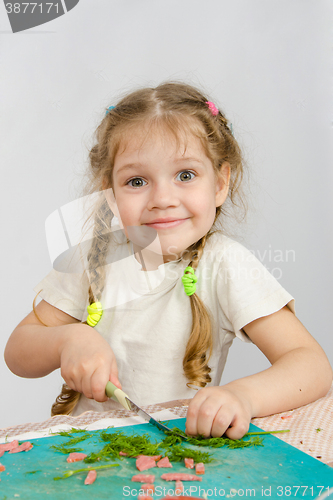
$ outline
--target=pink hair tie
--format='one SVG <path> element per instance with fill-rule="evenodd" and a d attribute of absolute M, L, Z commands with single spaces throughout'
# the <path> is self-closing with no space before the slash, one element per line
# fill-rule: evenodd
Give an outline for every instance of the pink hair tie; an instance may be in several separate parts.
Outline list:
<path fill-rule="evenodd" d="M 219 112 L 219 111 L 213 102 L 207 101 L 206 103 L 211 112 L 213 116 L 217 116 Z"/>

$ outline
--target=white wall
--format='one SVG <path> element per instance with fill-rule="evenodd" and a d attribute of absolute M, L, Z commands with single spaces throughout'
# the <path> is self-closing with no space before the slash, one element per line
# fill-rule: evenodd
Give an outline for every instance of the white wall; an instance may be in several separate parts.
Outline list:
<path fill-rule="evenodd" d="M 105 108 L 115 102 L 120 94 L 137 86 L 157 84 L 166 79 L 186 80 L 206 89 L 225 111 L 244 150 L 248 165 L 250 183 L 247 188 L 250 207 L 247 226 L 240 227 L 243 243 L 254 251 L 295 297 L 298 316 L 324 348 L 333 363 L 333 343 L 331 329 L 333 323 L 332 262 L 332 149 L 331 32 L 332 10 L 328 0 L 141 0 L 82 0 L 71 12 L 49 23 L 25 32 L 12 34 L 4 8 L 0 5 L 1 192 L 1 243 L 2 279 L 0 352 L 4 349 L 8 336 L 20 320 L 30 311 L 34 295 L 33 288 L 49 270 L 51 265 L 46 245 L 44 223 L 50 212 L 79 196 L 90 137 Z M 0 427 L 48 418 L 51 405 L 62 384 L 58 372 L 39 380 L 20 379 L 11 373 L 0 357 Z M 224 381 L 267 367 L 266 359 L 255 347 L 235 341 L 227 365 Z"/>

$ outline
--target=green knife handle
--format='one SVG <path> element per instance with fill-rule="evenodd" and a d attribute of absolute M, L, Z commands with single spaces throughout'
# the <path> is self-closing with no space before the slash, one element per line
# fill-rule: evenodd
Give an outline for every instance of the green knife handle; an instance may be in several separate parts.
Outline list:
<path fill-rule="evenodd" d="M 110 398 L 114 399 L 115 401 L 120 403 L 126 410 L 131 410 L 131 408 L 128 403 L 126 399 L 127 395 L 124 392 L 109 381 L 108 381 L 106 385 L 106 390 L 105 388 L 106 395 Z"/>
<path fill-rule="evenodd" d="M 117 388 L 114 384 L 109 381 L 108 381 L 106 385 L 106 389 L 105 390 L 106 394 L 109 398 L 113 398 L 115 392 Z"/>

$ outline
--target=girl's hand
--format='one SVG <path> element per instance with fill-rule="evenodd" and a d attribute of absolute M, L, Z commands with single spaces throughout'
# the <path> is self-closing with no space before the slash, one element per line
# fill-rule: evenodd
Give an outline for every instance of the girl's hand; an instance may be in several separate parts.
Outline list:
<path fill-rule="evenodd" d="M 115 356 L 111 348 L 107 342 L 98 332 L 88 325 L 79 323 L 66 325 L 66 330 L 64 331 L 63 340 L 60 344 L 59 351 L 61 374 L 67 385 L 76 391 L 82 393 L 89 399 L 94 399 L 99 402 L 106 402 L 108 398 L 105 393 L 105 388 L 108 381 L 113 382 L 117 387 L 122 388 L 118 379 L 118 371 Z"/>
<path fill-rule="evenodd" d="M 207 438 L 211 436 L 214 437 L 220 437 L 225 434 L 232 439 L 241 439 L 248 430 L 252 414 L 251 402 L 242 392 L 229 388 L 227 386 L 209 387 L 199 390 L 190 403 L 187 412 L 186 429 L 186 433 L 190 435 L 202 435 Z"/>

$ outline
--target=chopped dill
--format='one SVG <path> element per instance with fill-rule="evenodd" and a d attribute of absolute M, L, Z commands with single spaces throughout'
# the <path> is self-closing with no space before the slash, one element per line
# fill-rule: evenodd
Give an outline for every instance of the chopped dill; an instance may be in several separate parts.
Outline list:
<path fill-rule="evenodd" d="M 165 439 L 164 439 L 160 445 L 160 448 L 168 448 L 177 444 L 181 444 L 183 442 L 182 438 L 176 435 L 169 434 Z"/>
<path fill-rule="evenodd" d="M 97 452 L 90 453 L 84 460 L 85 463 L 92 464 L 101 461 L 108 461 L 112 460 L 123 459 L 119 452 L 126 453 L 127 458 L 137 457 L 139 455 L 148 455 L 152 456 L 162 454 L 168 457 L 170 461 L 178 462 L 186 458 L 193 458 L 195 462 L 210 463 L 213 459 L 210 453 L 201 451 L 192 447 L 202 447 L 217 448 L 226 447 L 233 449 L 257 446 L 263 446 L 263 438 L 258 435 L 287 431 L 258 432 L 248 433 L 241 439 L 233 440 L 224 436 L 216 438 L 204 438 L 203 436 L 191 437 L 185 434 L 185 432 L 176 427 L 165 432 L 166 436 L 161 442 L 151 442 L 149 434 L 137 435 L 127 435 L 121 430 L 110 432 L 108 428 L 99 432 L 100 441 L 105 443 L 102 449 Z M 82 448 L 73 448 L 69 446 L 78 443 L 94 435 L 84 430 L 75 429 L 70 432 L 64 432 L 58 433 L 62 436 L 70 438 L 67 442 L 61 445 L 54 445 L 50 447 L 54 450 L 65 454 L 82 451 Z M 78 437 L 73 437 L 73 433 L 80 433 Z M 185 442 L 181 436 L 187 437 Z"/>
<path fill-rule="evenodd" d="M 52 450 L 65 454 L 73 453 L 77 452 L 81 452 L 84 450 L 81 448 L 67 447 L 65 443 L 65 445 L 61 444 L 63 445 L 52 445 L 51 444 L 50 449 L 54 449 Z"/>
<path fill-rule="evenodd" d="M 128 457 L 135 457 L 141 454 L 150 455 L 154 455 L 158 454 L 159 443 L 151 443 L 150 438 L 148 434 L 131 436 L 125 435 L 123 431 L 119 431 L 111 433 L 104 431 L 100 433 L 101 440 L 108 443 L 97 453 L 92 453 L 85 458 L 83 462 L 90 463 L 99 460 L 108 460 L 118 458 L 120 458 L 119 452 L 125 452 Z"/>
<path fill-rule="evenodd" d="M 263 443 L 263 438 L 256 436 L 257 437 L 253 437 L 246 441 L 241 439 L 237 440 L 229 440 L 232 441 L 227 444 L 228 448 L 233 449 L 249 447 L 254 446 L 264 446 Z"/>
<path fill-rule="evenodd" d="M 264 439 L 257 437 L 251 437 L 248 441 L 243 438 L 248 436 L 246 435 L 241 439 L 237 440 L 233 440 L 227 437 L 206 438 L 202 436 L 192 437 L 187 436 L 187 443 L 197 446 L 202 446 L 215 448 L 219 448 L 225 446 L 231 449 L 248 447 L 251 446 L 263 446 L 262 441 Z M 165 441 L 172 443 L 176 441 L 177 436 L 173 432 L 186 436 L 186 434 L 181 430 L 175 427 L 174 427 L 168 436 Z M 262 434 L 260 433 L 252 433 L 252 435 L 257 434 Z"/>
<path fill-rule="evenodd" d="M 98 461 L 105 461 L 118 459 L 122 459 L 120 452 L 126 453 L 128 458 L 136 457 L 139 455 L 155 455 L 162 454 L 168 457 L 170 461 L 178 462 L 186 458 L 192 458 L 197 462 L 210 463 L 213 459 L 210 453 L 197 450 L 187 446 L 187 444 L 198 447 L 202 447 L 219 448 L 225 446 L 231 449 L 241 448 L 253 446 L 262 446 L 263 438 L 256 436 L 247 439 L 233 440 L 226 437 L 205 439 L 201 436 L 193 438 L 187 436 L 187 440 L 184 442 L 181 437 L 173 433 L 186 434 L 178 428 L 175 428 L 169 432 L 166 432 L 167 436 L 160 442 L 152 443 L 148 434 L 138 435 L 126 435 L 123 431 L 109 432 L 106 430 L 100 431 L 100 439 L 107 444 L 98 452 L 90 453 L 84 460 L 85 463 L 94 463 Z"/>
<path fill-rule="evenodd" d="M 87 439 L 93 436 L 91 435 L 93 434 L 87 434 L 89 433 L 82 435 L 68 440 L 65 444 L 67 446 L 69 446 L 74 445 Z"/>
<path fill-rule="evenodd" d="M 205 452 L 198 451 L 190 448 L 184 447 L 178 444 L 179 445 L 174 445 L 166 452 L 166 456 L 168 456 L 169 460 L 175 462 L 179 462 L 186 458 L 193 458 L 195 462 L 199 462 L 208 463 L 212 462 L 214 460 L 209 453 Z"/>
<path fill-rule="evenodd" d="M 83 451 L 83 448 L 74 448 L 73 445 L 81 442 L 93 436 L 85 430 L 81 429 L 73 429 L 70 432 L 64 431 L 55 434 L 61 435 L 59 436 L 70 438 L 64 443 L 60 445 L 53 445 L 49 447 L 61 453 L 66 454 Z M 74 434 L 81 434 L 76 437 L 71 436 Z"/>
<path fill-rule="evenodd" d="M 66 437 L 72 437 L 73 434 L 81 433 L 80 434 L 86 433 L 88 432 L 84 429 L 81 429 L 73 428 L 69 431 L 60 431 L 55 433 L 56 435 L 60 435 Z"/>

